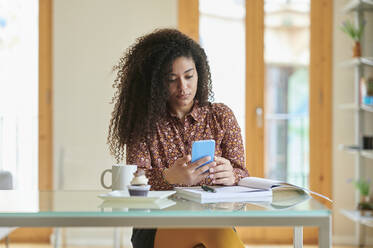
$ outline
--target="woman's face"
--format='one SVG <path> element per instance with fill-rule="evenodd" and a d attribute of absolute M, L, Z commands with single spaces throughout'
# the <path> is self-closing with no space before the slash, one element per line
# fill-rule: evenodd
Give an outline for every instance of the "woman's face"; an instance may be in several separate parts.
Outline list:
<path fill-rule="evenodd" d="M 198 81 L 198 74 L 196 69 L 195 64 L 193 59 L 188 57 L 179 57 L 173 62 L 172 67 L 172 71 L 167 74 L 166 79 L 166 83 L 168 84 L 169 96 L 168 102 L 173 110 L 183 110 L 186 108 L 193 106 L 194 98 L 196 94 Z"/>

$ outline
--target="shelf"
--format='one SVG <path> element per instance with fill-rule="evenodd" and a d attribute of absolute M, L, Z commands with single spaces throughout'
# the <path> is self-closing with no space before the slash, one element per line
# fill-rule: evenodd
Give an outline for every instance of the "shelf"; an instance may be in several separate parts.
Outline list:
<path fill-rule="evenodd" d="M 348 12 L 360 10 L 372 11 L 373 9 L 373 0 L 351 0 L 344 6 L 343 10 L 344 12 Z"/>
<path fill-rule="evenodd" d="M 342 104 L 338 105 L 338 108 L 344 110 L 358 110 L 359 108 L 356 104 L 352 103 L 344 103 L 346 104 Z"/>
<path fill-rule="evenodd" d="M 339 107 L 340 109 L 345 110 L 359 110 L 359 108 L 356 104 L 352 103 L 347 103 L 345 104 L 340 104 Z M 360 106 L 360 109 L 365 111 L 368 112 L 372 112 L 373 114 L 373 105 L 365 105 L 365 104 Z"/>
<path fill-rule="evenodd" d="M 357 223 L 363 224 L 370 227 L 373 227 L 373 216 L 361 216 L 360 211 L 354 210 L 341 210 L 341 213 L 348 218 L 354 221 L 355 222 L 359 222 Z"/>
<path fill-rule="evenodd" d="M 351 90 L 355 96 L 352 102 L 338 105 L 339 109 L 350 111 L 353 115 L 352 117 L 355 123 L 355 127 L 353 128 L 355 141 L 358 144 L 342 144 L 338 146 L 339 149 L 354 155 L 354 171 L 353 176 L 355 180 L 360 180 L 363 176 L 365 166 L 370 166 L 370 163 L 373 158 L 373 149 L 363 149 L 363 147 L 370 147 L 363 145 L 363 141 L 361 136 L 365 136 L 365 132 L 364 125 L 359 124 L 370 120 L 371 114 L 373 111 L 373 105 L 367 105 L 361 103 L 370 103 L 370 101 L 365 101 L 361 95 L 361 79 L 367 76 L 365 70 L 370 70 L 373 66 L 373 56 L 370 54 L 363 54 L 366 56 L 356 57 L 351 57 L 338 63 L 338 65 L 354 72 L 354 80 L 351 82 L 353 87 Z M 346 4 L 344 5 L 342 11 L 346 14 L 350 15 L 346 18 L 351 20 L 353 16 L 352 24 L 355 28 L 361 25 L 364 20 L 364 15 L 367 14 L 370 18 L 373 11 L 373 0 L 346 0 Z M 362 216 L 362 212 L 356 209 L 352 210 L 343 209 L 339 210 L 341 214 L 358 224 L 355 236 L 359 242 L 359 246 L 361 246 L 365 237 L 365 233 L 362 228 L 362 225 L 373 227 L 373 211 L 365 212 Z M 354 202 L 355 206 L 358 206 L 359 200 L 359 195 L 356 193 Z M 366 40 L 367 36 L 362 38 Z"/>
<path fill-rule="evenodd" d="M 369 112 L 373 112 L 373 105 L 362 105 L 361 108 L 363 110 Z"/>
<path fill-rule="evenodd" d="M 340 66 L 345 67 L 359 66 L 361 65 L 368 66 L 372 66 L 373 68 L 373 57 L 360 57 L 358 58 L 354 58 L 340 63 Z"/>
<path fill-rule="evenodd" d="M 365 157 L 363 158 L 373 159 L 373 150 L 365 150 L 361 149 L 356 145 L 347 145 L 341 144 L 340 146 L 339 144 L 339 149 L 345 151 L 346 151 L 350 153 L 356 154 L 356 153 L 360 152 L 360 156 Z"/>
<path fill-rule="evenodd" d="M 346 151 L 351 153 L 355 153 L 360 151 L 360 150 L 359 146 L 355 145 L 350 145 L 340 144 L 339 147 L 340 150 Z"/>
<path fill-rule="evenodd" d="M 361 154 L 362 157 L 370 159 L 373 159 L 373 150 L 362 150 L 360 154 Z"/>

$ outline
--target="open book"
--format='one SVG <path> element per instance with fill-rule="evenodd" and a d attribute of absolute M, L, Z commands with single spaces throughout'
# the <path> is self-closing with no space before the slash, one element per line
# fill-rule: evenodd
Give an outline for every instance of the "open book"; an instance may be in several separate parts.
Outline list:
<path fill-rule="evenodd" d="M 224 202 L 264 202 L 271 203 L 272 207 L 279 208 L 285 208 L 297 204 L 301 201 L 308 198 L 310 194 L 315 194 L 330 201 L 332 201 L 327 197 L 298 186 L 283 182 L 269 179 L 253 177 L 246 177 L 241 179 L 237 186 L 212 186 L 216 191 L 216 193 L 204 191 L 201 187 L 177 187 L 175 188 L 177 195 L 185 199 L 201 203 Z"/>
<path fill-rule="evenodd" d="M 266 190 L 271 189 L 273 192 L 273 201 L 285 201 L 289 200 L 297 195 L 308 195 L 313 194 L 332 202 L 332 200 L 325 196 L 310 190 L 306 188 L 301 187 L 288 183 L 270 179 L 254 177 L 245 177 L 240 180 L 238 184 L 240 186 Z"/>

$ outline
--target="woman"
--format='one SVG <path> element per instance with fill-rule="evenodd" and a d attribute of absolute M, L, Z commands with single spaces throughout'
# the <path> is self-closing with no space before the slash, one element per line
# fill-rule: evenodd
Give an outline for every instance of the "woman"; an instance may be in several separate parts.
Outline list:
<path fill-rule="evenodd" d="M 244 161 L 244 152 L 240 130 L 233 113 L 226 105 L 208 102 L 212 97 L 210 70 L 205 52 L 195 41 L 175 29 L 160 29 L 138 39 L 133 46 L 128 49 L 115 68 L 118 71 L 114 86 L 116 91 L 113 101 L 115 105 L 109 129 L 108 142 L 112 153 L 118 161 L 123 160 L 125 144 L 127 164 L 135 164 L 145 170 L 152 190 L 169 190 L 176 186 L 209 185 L 234 185 L 243 177 L 248 176 Z M 182 242 L 186 247 L 192 247 L 199 242 L 205 246 L 222 247 L 229 241 L 229 247 L 243 247 L 235 232 L 229 229 L 160 229 L 156 230 L 134 229 L 132 239 L 134 247 L 145 247 L 145 243 L 151 247 L 166 247 L 165 243 L 171 247 L 174 241 L 178 248 Z M 216 143 L 214 160 L 203 167 L 198 167 L 211 159 L 206 157 L 191 164 L 191 149 L 193 141 L 214 139 Z M 174 239 L 171 240 L 167 237 L 171 232 Z M 209 173 L 204 173 L 207 168 Z"/>

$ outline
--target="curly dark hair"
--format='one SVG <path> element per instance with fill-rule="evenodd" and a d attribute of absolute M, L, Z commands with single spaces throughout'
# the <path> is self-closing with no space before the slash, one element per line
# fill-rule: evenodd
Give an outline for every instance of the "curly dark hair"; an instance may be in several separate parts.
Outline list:
<path fill-rule="evenodd" d="M 204 49 L 196 42 L 176 29 L 157 29 L 151 33 L 137 39 L 133 46 L 128 48 L 114 69 L 118 73 L 113 85 L 116 91 L 111 103 L 115 103 L 109 128 L 108 142 L 111 154 L 115 157 L 118 162 L 124 159 L 124 146 L 135 139 L 143 140 L 154 132 L 156 123 L 167 114 L 167 102 L 169 97 L 168 88 L 168 84 L 165 79 L 167 74 L 172 70 L 172 65 L 175 60 L 180 57 L 184 57 L 193 58 L 198 75 L 198 81 L 197 90 L 195 98 L 201 106 L 208 104 L 213 98 L 210 69 Z"/>

